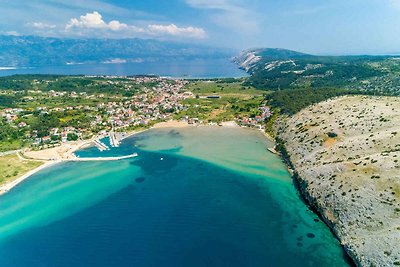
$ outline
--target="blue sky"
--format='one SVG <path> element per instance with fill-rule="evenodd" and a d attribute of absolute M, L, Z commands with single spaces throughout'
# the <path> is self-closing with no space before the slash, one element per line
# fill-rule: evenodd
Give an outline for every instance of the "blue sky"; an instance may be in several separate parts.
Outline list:
<path fill-rule="evenodd" d="M 315 54 L 375 54 L 400 52 L 400 0 L 227 0 L 120 0 L 40 0 L 0 0 L 0 34 L 33 35 L 76 38 L 94 37 L 121 38 L 148 38 L 181 42 L 190 42 L 222 47 L 241 49 L 259 47 L 276 47 L 292 49 Z"/>

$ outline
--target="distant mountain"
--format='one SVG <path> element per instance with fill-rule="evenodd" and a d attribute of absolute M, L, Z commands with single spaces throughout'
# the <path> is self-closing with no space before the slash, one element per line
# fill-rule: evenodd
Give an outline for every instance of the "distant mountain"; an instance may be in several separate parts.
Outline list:
<path fill-rule="evenodd" d="M 136 39 L 70 39 L 48 38 L 33 36 L 0 36 L 0 67 L 22 67 L 45 66 L 88 63 L 114 63 L 135 62 L 150 61 L 154 62 L 170 60 L 189 59 L 204 59 L 208 58 L 231 57 L 236 51 L 214 48 L 191 44 L 185 44 L 152 40 Z"/>
<path fill-rule="evenodd" d="M 375 92 L 381 92 L 387 94 L 400 94 L 400 58 L 392 56 L 370 56 L 366 55 L 356 56 L 318 56 L 282 49 L 266 48 L 268 49 L 254 49 L 244 51 L 234 59 L 237 64 L 251 75 L 247 83 L 260 89 L 271 90 L 306 88 L 343 88 Z"/>

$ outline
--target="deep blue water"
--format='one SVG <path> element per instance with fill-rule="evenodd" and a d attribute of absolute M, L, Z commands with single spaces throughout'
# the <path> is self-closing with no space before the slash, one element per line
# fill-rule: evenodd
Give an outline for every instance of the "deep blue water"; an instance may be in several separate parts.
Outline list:
<path fill-rule="evenodd" d="M 248 75 L 243 71 L 239 69 L 234 63 L 230 62 L 230 59 L 224 59 L 192 60 L 181 61 L 157 62 L 130 63 L 118 64 L 90 64 L 55 66 L 6 70 L 0 70 L 0 76 L 4 76 L 16 74 L 49 74 L 72 75 L 114 75 L 118 76 L 139 75 L 153 74 L 161 76 L 185 78 L 213 78 L 236 77 L 244 77 Z"/>
<path fill-rule="evenodd" d="M 0 267 L 51 266 L 133 266 L 138 267 L 161 266 L 254 267 L 261 266 L 348 266 L 341 248 L 327 228 L 299 199 L 291 183 L 286 181 L 286 173 L 280 182 L 270 180 L 276 175 L 282 175 L 280 171 L 266 166 L 265 171 L 271 175 L 261 178 L 252 174 L 235 171 L 223 165 L 205 161 L 194 157 L 184 156 L 178 153 L 189 136 L 191 142 L 195 142 L 195 135 L 182 136 L 179 131 L 163 132 L 154 131 L 127 139 L 119 149 L 101 155 L 116 155 L 128 152 L 138 152 L 139 156 L 133 159 L 111 162 L 65 163 L 40 172 L 0 199 Z M 145 143 L 152 143 L 162 135 L 167 135 L 166 139 L 177 146 L 173 149 L 156 151 L 147 149 Z M 77 154 L 81 156 L 98 156 L 100 152 L 90 148 Z M 262 142 L 255 136 L 249 136 L 247 142 Z M 234 152 L 226 151 L 226 157 L 235 158 Z M 219 142 L 224 142 L 224 132 L 221 132 Z M 240 147 L 240 140 L 227 140 L 236 144 Z M 266 154 L 265 148 L 261 147 L 259 153 Z M 271 160 L 280 163 L 273 154 Z"/>

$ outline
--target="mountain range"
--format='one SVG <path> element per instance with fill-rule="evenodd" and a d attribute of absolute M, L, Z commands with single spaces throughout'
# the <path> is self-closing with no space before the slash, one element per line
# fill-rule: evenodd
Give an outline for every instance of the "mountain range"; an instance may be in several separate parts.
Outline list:
<path fill-rule="evenodd" d="M 220 58 L 228 58 L 234 55 L 236 51 L 225 49 L 215 48 L 193 44 L 176 43 L 145 39 L 71 39 L 49 38 L 34 36 L 10 36 L 0 35 L 0 67 L 26 67 L 49 66 L 56 66 L 68 64 L 101 63 L 150 62 L 156 62 L 170 60 Z"/>

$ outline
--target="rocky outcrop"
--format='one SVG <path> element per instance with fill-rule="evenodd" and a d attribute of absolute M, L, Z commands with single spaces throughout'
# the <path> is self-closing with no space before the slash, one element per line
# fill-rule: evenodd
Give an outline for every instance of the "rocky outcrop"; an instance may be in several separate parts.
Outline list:
<path fill-rule="evenodd" d="M 239 67 L 240 68 L 244 70 L 248 73 L 251 74 L 253 69 L 261 59 L 262 57 L 258 55 L 257 54 L 257 50 L 248 50 L 241 52 L 241 54 L 233 59 L 233 60 Z"/>
<path fill-rule="evenodd" d="M 279 136 L 285 143 L 285 147 L 295 170 L 296 182 L 305 199 L 318 211 L 340 240 L 346 251 L 358 266 L 396 266 L 400 264 L 400 98 L 353 96 L 333 99 L 307 108 L 280 123 L 278 127 Z"/>

